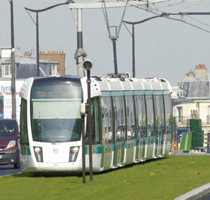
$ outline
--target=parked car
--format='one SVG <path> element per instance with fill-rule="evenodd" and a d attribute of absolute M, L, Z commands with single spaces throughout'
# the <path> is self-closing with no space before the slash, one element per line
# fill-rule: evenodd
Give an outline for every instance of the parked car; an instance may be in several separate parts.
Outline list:
<path fill-rule="evenodd" d="M 18 143 L 19 138 L 19 134 L 17 121 L 14 119 L 0 119 L 0 165 L 10 164 L 14 164 L 14 168 L 20 168 L 20 156 L 19 141 Z"/>

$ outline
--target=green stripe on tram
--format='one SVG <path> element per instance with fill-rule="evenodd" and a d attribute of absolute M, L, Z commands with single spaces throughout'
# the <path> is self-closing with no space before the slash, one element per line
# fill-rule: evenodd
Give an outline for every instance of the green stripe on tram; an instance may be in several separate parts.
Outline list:
<path fill-rule="evenodd" d="M 127 148 L 127 141 L 125 141 L 125 148 Z"/>
<path fill-rule="evenodd" d="M 112 144 L 112 151 L 116 150 L 115 149 L 115 146 L 113 142 Z"/>
<path fill-rule="evenodd" d="M 146 137 L 145 140 L 145 144 L 148 144 L 148 137 Z"/>
<path fill-rule="evenodd" d="M 21 146 L 21 151 L 22 155 L 31 155 L 31 152 L 29 146 Z"/>
<path fill-rule="evenodd" d="M 102 154 L 102 145 L 92 145 L 93 152 L 91 153 L 96 154 Z M 85 148 L 85 154 L 89 154 L 89 145 L 86 145 Z"/>

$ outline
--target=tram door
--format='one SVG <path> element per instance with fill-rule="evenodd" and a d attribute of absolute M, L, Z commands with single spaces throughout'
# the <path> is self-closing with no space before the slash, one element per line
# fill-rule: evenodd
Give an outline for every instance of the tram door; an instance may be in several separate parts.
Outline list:
<path fill-rule="evenodd" d="M 161 155 L 163 151 L 163 144 L 164 126 L 164 117 L 163 100 L 162 95 L 156 95 L 154 96 L 155 114 L 155 120 L 156 132 L 155 139 L 156 137 L 155 146 L 155 156 L 157 156 L 157 157 Z"/>
<path fill-rule="evenodd" d="M 145 152 L 146 134 L 146 116 L 145 105 L 144 96 L 140 95 L 142 96 L 135 96 L 135 101 L 136 119 L 136 148 L 135 159 L 137 162 L 144 159 L 145 157 Z"/>
<path fill-rule="evenodd" d="M 153 99 L 152 95 L 148 95 L 144 96 L 146 97 L 146 105 L 147 121 L 147 156 L 145 157 L 149 158 L 153 158 L 154 154 L 154 144 L 155 140 L 154 133 L 154 114 L 153 103 Z"/>
<path fill-rule="evenodd" d="M 124 161 L 125 145 L 125 112 L 124 101 L 123 96 L 116 96 L 112 98 L 113 100 L 113 106 L 114 130 L 114 134 L 112 140 L 113 138 L 114 148 L 114 152 L 113 167 L 118 167 L 116 166 L 124 165 Z"/>
<path fill-rule="evenodd" d="M 102 146 L 102 150 L 101 167 L 105 169 L 103 170 L 110 169 L 111 165 L 112 155 L 112 137 L 113 133 L 112 122 L 112 111 L 111 100 L 110 96 L 104 96 L 106 97 L 101 97 L 100 102 L 101 111 L 102 127 L 101 126 L 102 130 L 101 129 L 102 135 L 101 142 Z"/>
<path fill-rule="evenodd" d="M 166 95 L 164 96 L 165 110 L 165 129 L 166 135 L 164 139 L 165 139 L 165 154 L 167 154 L 171 149 L 171 141 L 172 137 L 171 137 L 173 125 L 172 108 L 171 101 L 171 97 L 170 95 Z"/>
<path fill-rule="evenodd" d="M 127 136 L 126 140 L 127 142 L 125 146 L 126 148 L 126 164 L 133 163 L 134 159 L 134 150 L 135 140 L 134 142 L 135 136 L 135 129 L 134 106 L 134 100 L 132 95 L 125 97 L 126 113 L 126 122 L 127 126 L 126 130 L 127 132 Z"/>

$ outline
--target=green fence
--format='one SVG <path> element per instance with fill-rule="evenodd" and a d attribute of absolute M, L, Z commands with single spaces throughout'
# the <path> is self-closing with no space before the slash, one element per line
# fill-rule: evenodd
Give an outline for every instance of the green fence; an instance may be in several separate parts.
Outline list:
<path fill-rule="evenodd" d="M 192 148 L 203 147 L 203 133 L 199 133 L 193 132 L 192 135 Z"/>

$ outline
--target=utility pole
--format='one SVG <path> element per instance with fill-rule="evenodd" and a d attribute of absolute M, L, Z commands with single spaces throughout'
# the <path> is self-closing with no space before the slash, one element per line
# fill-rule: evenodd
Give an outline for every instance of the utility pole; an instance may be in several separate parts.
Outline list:
<path fill-rule="evenodd" d="M 12 119 L 15 119 L 16 117 L 16 91 L 15 74 L 16 74 L 15 71 L 15 53 L 14 36 L 14 26 L 13 9 L 13 0 L 11 0 L 9 1 L 10 5 L 11 22 L 11 85 L 12 101 Z"/>

